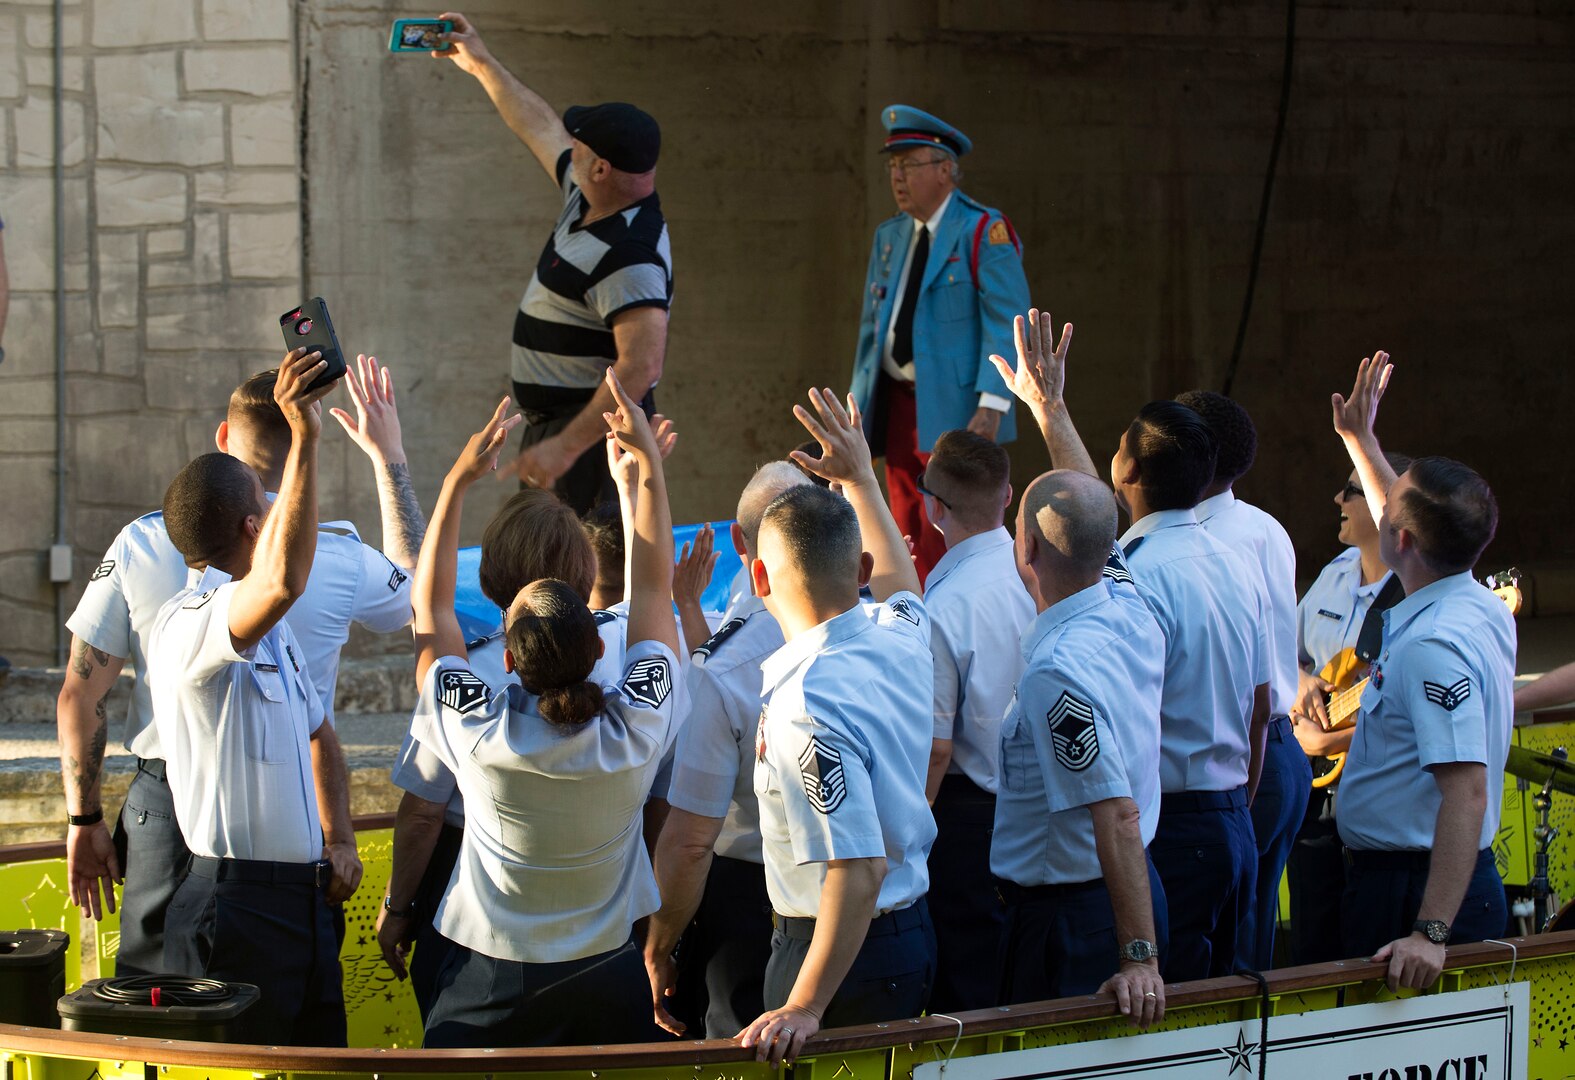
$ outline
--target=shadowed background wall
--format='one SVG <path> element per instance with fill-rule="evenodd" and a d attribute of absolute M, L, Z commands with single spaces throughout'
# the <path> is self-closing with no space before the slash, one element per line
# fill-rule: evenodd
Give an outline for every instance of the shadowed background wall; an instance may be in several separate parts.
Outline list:
<path fill-rule="evenodd" d="M 658 185 L 672 234 L 677 290 L 660 405 L 682 428 L 672 487 L 677 520 L 727 517 L 749 471 L 803 438 L 787 409 L 809 384 L 846 387 L 872 228 L 894 212 L 878 147 L 880 106 L 899 100 L 936 112 L 974 138 L 962 187 L 1013 218 L 1036 302 L 1076 325 L 1068 397 L 1096 462 L 1107 462 L 1122 426 L 1145 399 L 1221 384 L 1239 313 L 1280 85 L 1284 5 L 1246 2 L 953 3 L 942 0 L 782 5 L 491 0 L 468 8 L 495 53 L 556 108 L 614 98 L 642 104 L 664 125 Z M 1379 425 L 1388 447 L 1460 457 L 1484 471 L 1500 495 L 1504 523 L 1483 568 L 1511 561 L 1553 573 L 1569 554 L 1565 422 L 1571 406 L 1569 305 L 1575 232 L 1575 21 L 1563 3 L 1426 0 L 1404 4 L 1301 4 L 1293 94 L 1252 320 L 1234 393 L 1256 417 L 1262 443 L 1256 469 L 1237 489 L 1286 523 L 1307 578 L 1336 550 L 1334 496 L 1349 467 L 1329 428 L 1328 393 L 1347 389 L 1358 358 L 1385 347 L 1399 367 Z M 219 314 L 190 321 L 192 366 L 227 348 L 207 377 L 166 375 L 155 393 L 145 361 L 128 359 L 123 390 L 160 409 L 182 390 L 181 425 L 151 425 L 117 447 L 72 445 L 75 596 L 118 524 L 143 508 L 213 424 L 237 369 L 277 360 L 276 316 L 304 295 L 324 295 L 348 351 L 372 351 L 395 367 L 416 486 L 429 505 L 452 454 L 506 388 L 513 313 L 559 204 L 555 188 L 499 119 L 478 84 L 445 60 L 386 54 L 387 27 L 405 6 L 315 0 L 291 8 L 298 162 L 299 276 L 244 286 L 224 279 L 203 295 Z M 0 604 L 26 614 L 27 638 L 0 630 L 0 652 L 38 663 L 53 615 L 38 553 L 49 543 L 47 488 L 33 486 L 24 504 L 44 525 L 0 535 Z M 332 426 L 324 436 L 324 517 L 353 517 L 374 543 L 379 529 L 369 467 Z M 90 479 L 111 450 L 148 481 L 110 498 Z M 1030 425 L 1012 451 L 1019 490 L 1047 461 Z M 468 543 L 507 492 L 499 483 L 467 506 Z M 104 333 L 85 311 L 81 341 Z M 0 465 L 14 444 L 0 435 Z"/>

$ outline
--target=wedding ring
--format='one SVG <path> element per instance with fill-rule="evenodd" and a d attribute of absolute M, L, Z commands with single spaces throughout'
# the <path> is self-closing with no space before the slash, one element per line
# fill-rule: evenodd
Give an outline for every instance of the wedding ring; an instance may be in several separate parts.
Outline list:
<path fill-rule="evenodd" d="M 1150 991 L 1145 993 L 1145 998 L 1156 998 L 1157 996 L 1155 992 Z"/>

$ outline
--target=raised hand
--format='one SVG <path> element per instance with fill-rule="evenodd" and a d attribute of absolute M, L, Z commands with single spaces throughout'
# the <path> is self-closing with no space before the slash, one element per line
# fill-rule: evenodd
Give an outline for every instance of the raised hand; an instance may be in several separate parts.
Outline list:
<path fill-rule="evenodd" d="M 632 488 L 638 481 L 639 468 L 638 459 L 626 452 L 609 431 L 606 440 L 606 449 L 609 472 L 618 488 L 623 491 Z M 652 415 L 650 419 L 660 455 L 663 460 L 667 459 L 674 450 L 678 437 L 673 421 L 659 413 Z"/>
<path fill-rule="evenodd" d="M 333 390 L 335 383 L 329 383 L 314 389 L 308 389 L 313 381 L 328 366 L 321 353 L 300 347 L 287 354 L 279 367 L 274 390 L 274 400 L 281 410 L 293 433 L 313 438 L 320 434 L 321 399 Z"/>
<path fill-rule="evenodd" d="M 463 485 L 468 485 L 487 473 L 497 469 L 499 456 L 505 444 L 508 433 L 522 421 L 522 414 L 507 415 L 511 398 L 504 397 L 485 426 L 471 438 L 456 460 L 450 474 Z"/>
<path fill-rule="evenodd" d="M 795 404 L 793 411 L 795 416 L 822 448 L 822 455 L 818 460 L 796 449 L 788 455 L 798 466 L 823 478 L 846 487 L 875 480 L 871 453 L 863 432 L 861 415 L 852 395 L 848 395 L 845 409 L 831 389 L 811 389 L 808 396 L 814 412 Z"/>
<path fill-rule="evenodd" d="M 444 36 L 445 46 L 432 52 L 433 57 L 451 59 L 463 70 L 474 76 L 479 76 L 481 72 L 493 59 L 477 30 L 464 15 L 454 12 L 445 12 L 438 18 L 452 22 L 453 30 Z"/>
<path fill-rule="evenodd" d="M 681 612 L 687 605 L 693 604 L 697 610 L 701 597 L 710 582 L 719 554 L 714 551 L 714 533 L 711 523 L 706 523 L 697 533 L 693 543 L 685 543 L 674 568 L 673 587 L 674 600 L 680 607 Z"/>
<path fill-rule="evenodd" d="M 379 364 L 376 357 L 358 354 L 355 367 L 343 381 L 355 408 L 354 417 L 339 407 L 331 408 L 330 413 L 355 443 L 375 462 L 390 464 L 405 462 L 401 428 L 390 371 Z"/>
<path fill-rule="evenodd" d="M 1066 356 L 1073 336 L 1073 324 L 1065 323 L 1059 343 L 1055 341 L 1053 322 L 1048 312 L 1031 309 L 1026 318 L 1019 316 L 1014 319 L 1014 341 L 1017 360 L 1015 369 L 1001 356 L 993 353 L 989 359 L 1014 395 L 1035 410 L 1051 410 L 1063 400 Z"/>
<path fill-rule="evenodd" d="M 1386 352 L 1378 350 L 1371 357 L 1365 358 L 1360 362 L 1352 391 L 1348 398 L 1336 393 L 1331 396 L 1333 422 L 1336 431 L 1346 443 L 1373 439 L 1378 406 L 1392 375 L 1393 367 Z"/>
<path fill-rule="evenodd" d="M 623 450 L 649 461 L 660 460 L 663 456 L 657 436 L 643 410 L 627 393 L 610 366 L 605 373 L 605 380 L 614 397 L 617 410 L 602 413 L 611 435 Z"/>

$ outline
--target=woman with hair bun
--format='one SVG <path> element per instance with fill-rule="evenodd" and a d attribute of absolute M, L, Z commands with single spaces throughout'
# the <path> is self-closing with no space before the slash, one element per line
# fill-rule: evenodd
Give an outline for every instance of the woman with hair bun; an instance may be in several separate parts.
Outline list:
<path fill-rule="evenodd" d="M 641 832 L 641 812 L 657 766 L 676 733 L 677 633 L 671 605 L 672 530 L 660 454 L 648 420 L 608 371 L 618 412 L 605 414 L 613 439 L 638 462 L 640 494 L 630 537 L 629 642 L 620 683 L 604 688 L 590 678 L 603 647 L 595 619 L 578 589 L 563 580 L 542 579 L 521 587 L 505 614 L 505 665 L 520 685 L 492 688 L 471 668 L 453 607 L 461 507 L 466 488 L 493 469 L 518 415 L 508 417 L 506 398 L 462 452 L 445 481 L 423 545 L 414 588 L 417 682 L 421 693 L 411 732 L 455 773 L 467 810 L 463 844 L 435 925 L 454 946 L 437 974 L 437 994 L 425 1021 L 427 1047 L 540 1046 L 641 1041 L 656 1037 L 642 955 L 631 939 L 633 923 L 659 908 L 659 896 Z"/>

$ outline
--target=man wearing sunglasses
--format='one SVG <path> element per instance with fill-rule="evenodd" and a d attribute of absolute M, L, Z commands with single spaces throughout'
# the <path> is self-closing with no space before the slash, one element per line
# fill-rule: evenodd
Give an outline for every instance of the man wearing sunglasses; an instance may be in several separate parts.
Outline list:
<path fill-rule="evenodd" d="M 963 428 L 1002 444 L 1015 436 L 1011 394 L 988 361 L 989 354 L 1007 349 L 1012 316 L 1027 307 L 1028 292 L 1017 234 L 1003 213 L 977 202 L 958 189 L 960 158 L 971 150 L 970 139 L 950 125 L 912 106 L 890 105 L 882 111 L 889 180 L 899 214 L 877 226 L 868 269 L 851 388 L 865 419 L 865 433 L 875 454 L 884 454 L 891 508 L 902 532 L 913 539 L 921 579 L 945 553 L 941 535 L 929 525 L 917 483 L 936 439 L 945 431 Z"/>

